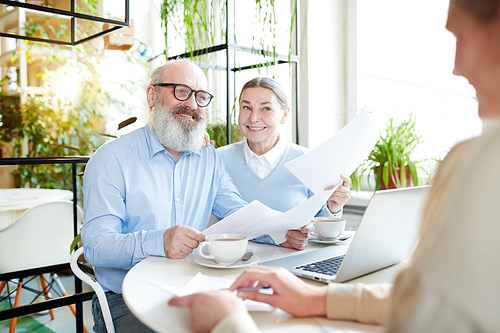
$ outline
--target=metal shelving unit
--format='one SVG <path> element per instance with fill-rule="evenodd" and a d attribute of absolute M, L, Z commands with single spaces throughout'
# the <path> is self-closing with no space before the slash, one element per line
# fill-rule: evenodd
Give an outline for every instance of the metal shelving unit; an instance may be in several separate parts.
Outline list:
<path fill-rule="evenodd" d="M 229 19 L 230 15 L 228 14 L 225 21 L 225 42 L 221 44 L 195 50 L 191 52 L 167 56 L 167 60 L 182 58 L 195 58 L 195 57 L 218 52 L 225 52 L 225 60 L 223 66 L 206 63 L 196 62 L 201 68 L 221 71 L 225 71 L 226 77 L 226 109 L 225 116 L 226 125 L 230 124 L 231 116 L 231 104 L 233 97 L 237 95 L 234 84 L 236 76 L 239 72 L 256 68 L 267 66 L 266 62 L 255 63 L 240 67 L 236 65 L 234 60 L 237 53 L 257 54 L 266 57 L 272 61 L 276 59 L 276 63 L 269 66 L 275 66 L 287 64 L 292 64 L 294 73 L 293 75 L 292 102 L 291 109 L 294 115 L 294 141 L 299 143 L 299 125 L 298 127 L 299 113 L 298 109 L 299 101 L 299 83 L 298 73 L 299 57 L 295 51 L 295 54 L 273 54 L 273 52 L 255 48 L 239 45 L 230 40 L 233 35 L 234 28 Z M 297 9 L 294 24 L 293 44 L 296 50 L 299 49 L 298 44 L 299 28 L 298 21 L 300 4 L 300 0 L 297 0 Z M 235 20 L 235 0 L 225 0 L 226 13 L 232 13 L 232 24 Z M 226 132 L 227 144 L 231 143 L 231 126 L 226 126 Z M 152 60 L 159 56 L 155 56 Z"/>
<path fill-rule="evenodd" d="M 18 22 L 18 27 L 14 31 L 7 33 L 0 30 L 0 36 L 26 40 L 72 46 L 79 45 L 95 38 L 109 34 L 115 31 L 129 26 L 129 0 L 123 0 L 125 5 L 124 21 L 114 20 L 92 15 L 82 13 L 77 10 L 76 0 L 69 1 L 70 9 L 62 9 L 49 6 L 35 4 L 28 1 L 24 2 L 9 0 L 0 0 L 0 4 L 12 7 L 13 11 L 8 11 L 2 18 L 2 20 L 9 20 L 14 22 Z M 70 20 L 70 31 L 69 40 L 65 40 L 50 38 L 43 38 L 22 34 L 22 29 L 25 19 L 25 11 L 34 12 Z M 105 23 L 114 26 L 94 34 L 80 39 L 77 38 L 77 19 L 93 22 Z"/>

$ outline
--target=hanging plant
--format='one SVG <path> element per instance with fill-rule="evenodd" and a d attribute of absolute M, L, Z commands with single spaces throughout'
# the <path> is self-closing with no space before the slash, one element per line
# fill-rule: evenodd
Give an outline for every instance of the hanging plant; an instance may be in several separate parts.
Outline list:
<path fill-rule="evenodd" d="M 225 24 L 224 29 L 216 28 L 216 24 L 220 24 L 219 19 L 225 20 L 225 12 L 226 8 L 223 1 L 193 0 L 166 0 L 162 2 L 160 14 L 165 34 L 165 43 L 167 47 L 165 55 L 168 56 L 168 47 L 173 41 L 168 41 L 169 28 L 173 27 L 174 36 L 184 36 L 185 52 L 189 52 L 192 54 L 195 49 L 207 47 L 214 44 L 216 37 L 215 29 L 219 30 L 217 36 L 221 40 L 225 38 Z"/>
<path fill-rule="evenodd" d="M 214 45 L 219 41 L 224 41 L 226 36 L 226 0 L 215 1 L 203 0 L 163 0 L 161 7 L 161 20 L 165 33 L 166 57 L 172 56 L 168 50 L 175 44 L 181 41 L 185 44 L 184 52 L 191 53 L 191 59 L 195 50 L 206 48 Z M 255 15 L 251 23 L 253 27 L 252 44 L 252 50 L 255 51 L 257 46 L 261 51 L 259 54 L 265 58 L 264 65 L 269 66 L 277 64 L 277 21 L 275 0 L 255 0 Z M 293 10 L 289 29 L 290 39 L 288 55 L 290 60 L 292 45 L 292 36 L 293 26 L 297 10 L 297 1 L 293 0 Z M 267 59 L 272 56 L 272 62 Z M 235 35 L 232 40 L 237 40 Z"/>

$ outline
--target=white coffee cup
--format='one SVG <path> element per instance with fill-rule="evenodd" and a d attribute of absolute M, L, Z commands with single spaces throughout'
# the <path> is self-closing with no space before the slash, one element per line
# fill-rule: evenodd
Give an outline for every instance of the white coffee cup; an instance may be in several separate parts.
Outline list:
<path fill-rule="evenodd" d="M 311 234 L 318 237 L 321 240 L 336 239 L 344 232 L 346 224 L 346 220 L 341 218 L 333 217 L 316 217 L 311 221 L 314 226 L 314 230 Z"/>
<path fill-rule="evenodd" d="M 228 265 L 233 263 L 242 258 L 246 251 L 248 243 L 248 237 L 240 234 L 226 233 L 219 233 L 206 236 L 205 241 L 200 243 L 198 249 L 198 253 L 201 257 L 214 260 L 217 263 L 223 265 Z M 201 250 L 206 246 L 207 254 Z"/>

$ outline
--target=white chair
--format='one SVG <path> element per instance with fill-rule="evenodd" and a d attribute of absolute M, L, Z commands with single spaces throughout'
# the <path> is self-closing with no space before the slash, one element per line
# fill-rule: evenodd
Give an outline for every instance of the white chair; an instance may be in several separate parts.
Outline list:
<path fill-rule="evenodd" d="M 74 237 L 73 201 L 63 200 L 45 203 L 32 207 L 25 212 L 10 226 L 0 231 L 0 274 L 10 273 L 43 267 L 69 263 L 70 259 L 69 247 Z M 17 283 L 14 307 L 19 305 L 21 292 L 23 287 L 22 277 Z M 40 275 L 40 280 L 45 298 L 49 298 L 47 283 L 44 277 Z M 79 226 L 83 218 L 83 211 L 77 206 L 77 214 Z M 18 318 L 12 318 L 9 332 L 14 332 Z M 0 292 L 7 285 L 8 281 L 1 281 Z M 52 280 L 57 279 L 57 275 L 53 275 L 50 285 L 54 285 Z M 53 313 L 50 309 L 51 318 L 53 319 Z"/>
<path fill-rule="evenodd" d="M 106 296 L 102 288 L 95 278 L 96 277 L 91 276 L 86 273 L 80 268 L 78 264 L 78 260 L 83 253 L 84 249 L 83 247 L 80 247 L 72 254 L 70 264 L 72 270 L 74 274 L 84 282 L 88 284 L 95 292 L 98 298 L 106 327 L 108 333 L 115 333 L 113 322 L 109 308 Z"/>

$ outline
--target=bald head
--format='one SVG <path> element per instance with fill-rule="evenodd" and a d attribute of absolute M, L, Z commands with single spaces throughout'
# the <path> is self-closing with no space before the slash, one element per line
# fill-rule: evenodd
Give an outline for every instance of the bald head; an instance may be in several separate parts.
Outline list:
<path fill-rule="evenodd" d="M 172 60 L 162 65 L 157 68 L 151 73 L 149 85 L 153 85 L 159 83 L 165 82 L 172 83 L 178 83 L 190 85 L 182 81 L 188 80 L 193 81 L 199 81 L 199 84 L 203 85 L 203 90 L 206 90 L 207 86 L 207 81 L 205 75 L 200 67 L 188 60 L 184 59 L 177 60 Z M 197 90 L 201 88 L 191 87 Z M 172 80 L 181 80 L 180 82 Z"/>

